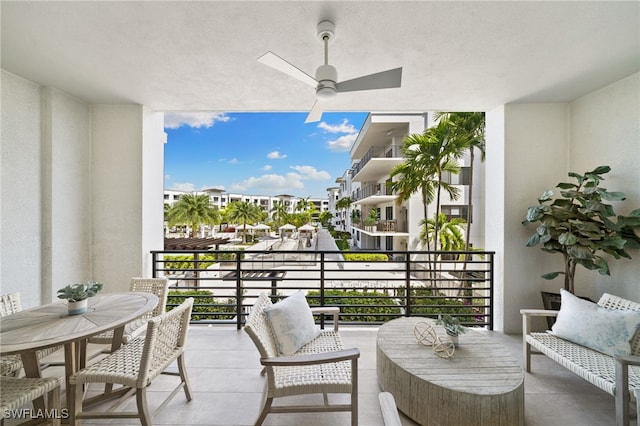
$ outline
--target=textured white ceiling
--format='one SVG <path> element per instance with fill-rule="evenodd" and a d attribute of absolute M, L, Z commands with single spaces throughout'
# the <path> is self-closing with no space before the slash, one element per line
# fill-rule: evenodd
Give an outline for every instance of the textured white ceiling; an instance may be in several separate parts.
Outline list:
<path fill-rule="evenodd" d="M 322 62 L 322 44 L 315 35 L 318 21 L 329 18 L 336 23 L 336 36 L 330 47 L 330 63 L 337 68 L 340 81 L 400 66 L 404 67 L 402 88 L 341 94 L 329 104 L 328 110 L 400 111 L 448 110 L 485 110 L 509 102 L 547 102 L 568 101 L 640 70 L 640 2 L 584 1 L 500 1 L 494 2 L 472 1 L 295 1 L 229 1 L 123 2 L 105 1 L 63 2 L 1 1 L 1 68 L 43 85 L 52 86 L 92 103 L 139 103 L 157 110 L 277 111 L 306 111 L 315 101 L 314 89 L 255 61 L 269 49 L 312 75 Z"/>

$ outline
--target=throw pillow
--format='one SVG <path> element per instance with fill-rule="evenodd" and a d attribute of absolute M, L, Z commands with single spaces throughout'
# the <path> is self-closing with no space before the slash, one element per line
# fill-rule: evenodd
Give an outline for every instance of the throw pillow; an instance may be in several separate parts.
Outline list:
<path fill-rule="evenodd" d="M 310 308 L 303 293 L 299 291 L 294 294 L 264 309 L 264 312 L 271 326 L 277 342 L 278 350 L 281 355 L 292 355 L 302 347 L 317 337 L 320 333 L 320 328 L 316 325 Z"/>
<path fill-rule="evenodd" d="M 609 355 L 629 355 L 631 350 L 630 342 L 640 325 L 640 312 L 607 309 L 596 304 L 579 298 L 561 288 L 561 305 L 557 319 L 552 328 L 552 333 L 562 338 Z"/>

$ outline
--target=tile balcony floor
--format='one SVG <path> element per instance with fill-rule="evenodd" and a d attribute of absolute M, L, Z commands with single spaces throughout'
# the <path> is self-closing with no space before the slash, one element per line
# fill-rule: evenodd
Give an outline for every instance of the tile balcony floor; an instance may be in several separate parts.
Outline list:
<path fill-rule="evenodd" d="M 265 378 L 261 376 L 258 352 L 244 331 L 238 331 L 232 326 L 212 326 L 192 325 L 189 331 L 186 362 L 194 396 L 192 402 L 187 402 L 182 391 L 154 418 L 154 425 L 214 425 L 219 426 L 253 425 L 261 407 L 262 388 Z M 533 356 L 533 374 L 525 374 L 525 425 L 530 426 L 615 425 L 614 398 L 599 390 L 544 356 Z M 377 327 L 360 327 L 340 326 L 345 347 L 358 347 L 362 353 L 359 362 L 359 425 L 364 426 L 383 426 L 378 400 L 379 389 L 376 373 L 376 339 Z M 269 414 L 264 425 L 313 426 L 340 426 L 349 424 L 349 413 L 314 413 L 310 414 Z M 147 394 L 150 411 L 154 410 L 177 382 L 175 377 L 161 376 L 150 386 Z M 521 362 L 522 343 L 521 336 L 492 332 L 493 337 L 502 342 L 505 348 Z M 81 423 L 88 426 L 106 424 L 140 425 L 137 419 L 117 420 L 85 420 Z M 135 410 L 135 398 L 130 398 L 120 409 Z M 408 426 L 417 424 L 401 414 L 402 425 Z M 57 366 L 45 370 L 46 375 L 61 373 Z M 312 395 L 315 401 L 321 402 L 321 396 Z"/>

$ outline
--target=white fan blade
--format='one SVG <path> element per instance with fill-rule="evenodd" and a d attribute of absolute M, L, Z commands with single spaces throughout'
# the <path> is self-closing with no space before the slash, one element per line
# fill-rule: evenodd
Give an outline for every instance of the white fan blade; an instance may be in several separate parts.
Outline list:
<path fill-rule="evenodd" d="M 305 123 L 318 122 L 321 118 L 324 111 L 324 102 L 322 102 L 318 100 L 316 100 L 305 121 Z"/>
<path fill-rule="evenodd" d="M 257 59 L 258 61 L 275 69 L 299 80 L 313 87 L 316 87 L 318 83 L 315 79 L 296 67 L 275 54 L 269 51 Z"/>
<path fill-rule="evenodd" d="M 337 92 L 344 92 L 370 90 L 392 88 L 397 88 L 401 86 L 402 72 L 402 67 L 393 69 L 341 82 L 336 84 Z"/>

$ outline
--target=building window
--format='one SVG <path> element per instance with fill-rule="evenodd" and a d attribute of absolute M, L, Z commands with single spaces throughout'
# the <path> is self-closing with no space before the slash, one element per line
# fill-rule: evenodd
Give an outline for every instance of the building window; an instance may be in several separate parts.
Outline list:
<path fill-rule="evenodd" d="M 466 205 L 442 205 L 441 208 L 441 213 L 447 217 L 447 220 L 451 220 L 453 218 L 461 218 L 466 220 L 467 216 L 468 206 Z M 473 210 L 472 208 L 470 218 L 470 222 L 473 222 Z"/>

